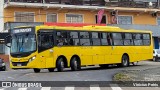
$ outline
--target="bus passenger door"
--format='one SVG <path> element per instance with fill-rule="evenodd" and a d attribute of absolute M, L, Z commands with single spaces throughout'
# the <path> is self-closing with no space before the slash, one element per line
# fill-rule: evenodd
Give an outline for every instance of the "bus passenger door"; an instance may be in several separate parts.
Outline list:
<path fill-rule="evenodd" d="M 54 41 L 53 36 L 53 32 L 41 32 L 40 34 L 39 32 L 38 39 L 38 48 L 39 58 L 40 62 L 44 69 L 45 68 L 51 68 L 55 67 L 53 61 L 53 47 Z"/>

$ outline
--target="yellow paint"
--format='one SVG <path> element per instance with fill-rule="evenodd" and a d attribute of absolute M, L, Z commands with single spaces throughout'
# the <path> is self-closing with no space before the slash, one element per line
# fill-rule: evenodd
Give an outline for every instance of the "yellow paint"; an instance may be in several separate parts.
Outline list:
<path fill-rule="evenodd" d="M 152 59 L 153 57 L 153 46 L 152 37 L 151 39 L 151 45 L 149 46 L 54 46 L 54 47 L 50 49 L 48 49 L 42 52 L 38 53 L 38 50 L 34 52 L 30 55 L 26 57 L 21 58 L 17 58 L 11 57 L 11 62 L 18 62 L 20 62 L 17 60 L 21 59 L 21 62 L 26 61 L 28 61 L 30 57 L 36 56 L 36 58 L 32 61 L 27 64 L 27 66 L 13 66 L 12 63 L 10 64 L 11 66 L 11 68 L 56 68 L 56 61 L 59 56 L 64 56 L 67 60 L 67 66 L 70 67 L 71 56 L 76 55 L 80 58 L 81 64 L 82 66 L 86 65 L 105 64 L 114 64 L 121 63 L 122 57 L 124 53 L 128 54 L 129 58 L 129 61 L 132 62 L 143 60 Z M 81 28 L 83 27 L 67 27 L 49 26 L 36 26 L 36 32 L 41 29 L 52 29 L 53 31 L 53 28 L 57 30 L 77 30 L 82 31 L 80 30 L 87 31 L 94 31 L 113 32 L 129 32 L 136 33 L 134 32 L 141 33 L 149 33 L 151 34 L 150 37 L 153 34 L 149 31 L 133 30 L 123 30 L 117 27 L 105 26 L 88 26 Z M 50 52 L 51 49 L 54 51 L 52 52 Z"/>
<path fill-rule="evenodd" d="M 58 16 L 58 22 L 64 22 L 66 21 L 65 16 L 68 13 L 76 14 L 80 14 L 83 15 L 84 19 L 83 18 L 84 22 L 84 23 L 88 23 L 95 24 L 96 23 L 95 16 L 97 14 L 98 10 L 75 10 L 71 9 L 73 10 L 65 9 L 50 9 L 34 8 L 23 8 L 13 7 L 9 7 L 4 9 L 4 13 L 5 19 L 4 17 L 4 22 L 14 22 L 14 12 L 34 12 L 35 14 L 35 22 L 46 22 L 46 14 L 49 13 L 56 13 Z M 120 15 L 129 15 L 133 16 L 133 24 L 144 24 L 155 25 L 157 24 L 156 17 L 154 17 L 148 12 L 135 12 L 137 11 L 133 12 L 134 11 L 130 12 L 126 12 L 120 11 L 117 13 Z M 106 15 L 108 20 L 108 24 L 111 24 L 111 19 L 110 12 L 109 10 L 105 10 L 104 16 L 105 15 Z"/>

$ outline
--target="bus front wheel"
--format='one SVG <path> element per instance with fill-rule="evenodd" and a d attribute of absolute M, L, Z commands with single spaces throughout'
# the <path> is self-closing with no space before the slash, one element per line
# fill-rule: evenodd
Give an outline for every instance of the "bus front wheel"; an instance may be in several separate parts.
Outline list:
<path fill-rule="evenodd" d="M 40 71 L 40 69 L 36 68 L 33 69 L 35 73 L 39 73 Z"/>
<path fill-rule="evenodd" d="M 60 72 L 64 71 L 64 63 L 63 58 L 59 58 L 57 62 L 57 71 Z"/>
<path fill-rule="evenodd" d="M 71 65 L 71 70 L 74 71 L 81 69 L 80 68 L 80 63 L 76 57 L 73 57 L 71 60 L 70 67 Z"/>
<path fill-rule="evenodd" d="M 122 67 L 126 67 L 129 66 L 129 58 L 125 53 L 122 57 L 121 67 L 122 65 Z"/>

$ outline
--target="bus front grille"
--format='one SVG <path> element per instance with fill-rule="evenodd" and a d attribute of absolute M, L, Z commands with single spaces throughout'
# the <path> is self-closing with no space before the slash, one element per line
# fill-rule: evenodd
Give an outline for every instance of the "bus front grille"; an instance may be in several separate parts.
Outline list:
<path fill-rule="evenodd" d="M 15 66 L 27 66 L 28 62 L 12 62 L 12 65 Z"/>

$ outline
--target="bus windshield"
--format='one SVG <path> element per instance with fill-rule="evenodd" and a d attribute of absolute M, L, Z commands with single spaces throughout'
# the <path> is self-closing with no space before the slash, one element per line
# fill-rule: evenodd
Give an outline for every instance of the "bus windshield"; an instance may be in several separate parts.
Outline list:
<path fill-rule="evenodd" d="M 27 34 L 29 33 L 25 34 L 17 35 L 16 34 L 12 36 L 11 45 L 11 53 L 14 54 L 19 53 L 23 53 L 32 52 L 36 50 L 36 39 L 35 34 Z"/>

